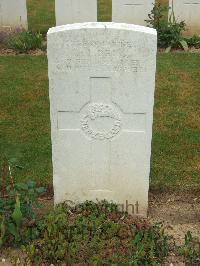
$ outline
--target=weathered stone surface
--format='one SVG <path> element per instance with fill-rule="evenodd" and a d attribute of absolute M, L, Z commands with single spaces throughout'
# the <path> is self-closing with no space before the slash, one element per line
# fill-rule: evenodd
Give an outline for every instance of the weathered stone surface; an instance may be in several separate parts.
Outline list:
<path fill-rule="evenodd" d="M 53 174 L 55 198 L 55 204 L 69 199 L 77 203 L 86 200 L 107 199 L 121 204 L 131 213 L 146 215 L 148 203 L 148 195 L 152 130 L 157 39 L 155 30 L 140 26 L 112 23 L 83 23 L 56 27 L 49 30 L 48 35 L 48 57 L 50 93 L 53 164 Z"/>
<path fill-rule="evenodd" d="M 97 20 L 97 0 L 55 0 L 56 21 L 56 26 L 74 23 L 87 22 L 96 22 Z"/>
<path fill-rule="evenodd" d="M 27 15 L 26 0 L 0 0 L 0 26 L 3 27 L 10 27 L 11 29 L 16 28 L 22 28 L 26 29 L 28 28 L 27 21 Z"/>
<path fill-rule="evenodd" d="M 195 34 L 199 35 L 200 33 L 200 0 L 174 0 L 176 1 L 170 0 L 169 3 L 170 8 L 169 13 L 169 18 L 171 15 L 173 10 L 176 19 L 180 22 L 181 21 L 185 21 L 187 30 L 185 34 L 187 35 L 191 35 Z"/>
<path fill-rule="evenodd" d="M 144 25 L 145 27 L 146 23 L 145 20 L 148 19 L 148 15 L 151 11 L 153 8 L 153 4 L 156 0 L 112 0 L 112 20 L 113 22 L 130 23 L 138 25 Z"/>

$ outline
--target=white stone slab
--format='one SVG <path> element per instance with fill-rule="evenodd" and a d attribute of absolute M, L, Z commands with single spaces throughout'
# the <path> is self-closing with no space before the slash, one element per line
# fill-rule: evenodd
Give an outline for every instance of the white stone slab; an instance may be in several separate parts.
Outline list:
<path fill-rule="evenodd" d="M 145 20 L 148 19 L 148 15 L 151 11 L 153 8 L 153 4 L 156 0 L 112 0 L 112 22 L 129 23 L 138 25 L 142 25 L 146 26 L 146 24 Z"/>
<path fill-rule="evenodd" d="M 185 21 L 187 30 L 186 34 L 189 35 L 197 34 L 198 36 L 200 33 L 200 0 L 176 0 L 174 1 L 170 0 L 169 5 L 170 7 L 169 14 L 170 17 L 173 9 L 174 13 L 174 14 L 178 22 L 179 21 Z"/>
<path fill-rule="evenodd" d="M 0 0 L 0 26 L 3 27 L 18 28 L 22 28 L 26 29 L 28 28 L 27 21 L 27 13 L 26 0 Z"/>
<path fill-rule="evenodd" d="M 147 212 L 151 147 L 154 95 L 157 40 L 155 29 L 132 25 L 113 23 L 82 23 L 51 28 L 48 33 L 48 62 L 51 115 L 51 127 L 53 162 L 53 172 L 55 203 L 69 200 L 80 202 L 85 200 L 108 199 L 123 205 L 131 213 L 145 215 Z"/>
<path fill-rule="evenodd" d="M 57 26 L 62 25 L 74 23 L 89 22 L 96 22 L 97 20 L 97 0 L 55 0 L 56 23 Z"/>

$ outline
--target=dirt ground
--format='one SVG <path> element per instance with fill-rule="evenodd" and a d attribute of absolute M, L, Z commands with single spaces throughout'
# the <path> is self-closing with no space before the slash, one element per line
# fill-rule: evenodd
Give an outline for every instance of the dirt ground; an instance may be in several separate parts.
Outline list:
<path fill-rule="evenodd" d="M 200 190 L 190 191 L 185 191 L 179 190 L 181 191 L 163 192 L 156 191 L 150 192 L 149 199 L 149 217 L 152 222 L 156 222 L 160 221 L 163 222 L 167 232 L 175 238 L 177 244 L 182 244 L 184 240 L 184 236 L 187 231 L 191 231 L 194 236 L 200 236 Z"/>
<path fill-rule="evenodd" d="M 177 245 L 183 244 L 185 234 L 189 231 L 195 236 L 200 237 L 200 190 L 198 189 L 193 191 L 189 190 L 169 191 L 171 192 L 162 191 L 151 191 L 149 194 L 149 209 L 148 216 L 151 222 L 162 222 L 167 233 L 173 237 Z M 17 264 L 9 262 L 9 257 L 19 257 L 23 254 L 18 254 L 18 250 L 4 250 L 2 253 L 0 250 L 0 266 L 21 265 L 19 260 Z M 165 265 L 175 266 L 179 266 L 184 265 L 181 258 L 178 258 L 174 255 L 172 253 Z M 52 196 L 40 200 L 45 206 L 45 210 L 50 210 L 53 206 L 53 201 Z"/>
<path fill-rule="evenodd" d="M 180 245 L 184 243 L 184 238 L 187 231 L 190 231 L 194 237 L 200 237 L 200 190 L 189 191 L 183 190 L 167 192 L 162 192 L 156 191 L 150 192 L 149 197 L 149 214 L 148 214 L 150 221 L 155 222 L 162 222 L 165 228 L 166 233 L 167 233 L 173 237 L 177 245 Z M 177 257 L 173 254 L 171 254 L 166 265 L 175 266 L 185 266 L 181 257 Z"/>
<path fill-rule="evenodd" d="M 10 55 L 14 56 L 17 55 L 15 56 L 20 55 L 30 55 L 35 56 L 42 55 L 46 55 L 46 51 L 43 51 L 39 49 L 33 50 L 31 50 L 25 53 L 21 53 L 12 49 L 0 47 L 0 56 L 5 56 Z"/>
<path fill-rule="evenodd" d="M 15 55 L 30 55 L 35 56 L 42 55 L 46 55 L 46 51 L 43 51 L 39 49 L 33 50 L 31 50 L 25 53 L 21 53 L 12 49 L 7 48 L 3 47 L 0 46 L 0 56 Z M 192 47 L 187 51 L 190 53 L 200 53 L 200 48 L 196 48 Z M 180 53 L 178 52 L 184 53 L 184 50 L 180 49 L 174 49 L 170 52 L 173 53 Z M 165 49 L 158 49 L 158 53 L 165 53 Z"/>

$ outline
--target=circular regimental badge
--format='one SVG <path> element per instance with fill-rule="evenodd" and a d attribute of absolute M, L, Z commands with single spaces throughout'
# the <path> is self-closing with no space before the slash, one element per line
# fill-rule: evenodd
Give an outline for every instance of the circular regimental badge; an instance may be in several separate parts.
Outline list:
<path fill-rule="evenodd" d="M 103 140 L 112 138 L 118 134 L 121 128 L 121 121 L 120 116 L 116 109 L 111 105 L 102 103 L 91 103 L 84 108 L 81 118 L 81 128 L 87 136 L 88 136 L 93 139 Z"/>

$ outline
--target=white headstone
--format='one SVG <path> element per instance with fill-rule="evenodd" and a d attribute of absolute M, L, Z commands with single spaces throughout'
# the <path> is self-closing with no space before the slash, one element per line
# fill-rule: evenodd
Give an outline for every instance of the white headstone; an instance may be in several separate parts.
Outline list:
<path fill-rule="evenodd" d="M 62 25 L 74 23 L 87 22 L 96 22 L 97 20 L 97 0 L 55 0 L 56 23 L 57 26 Z"/>
<path fill-rule="evenodd" d="M 81 202 L 85 200 L 107 199 L 123 205 L 130 213 L 146 215 L 148 203 L 148 195 L 151 147 L 153 112 L 157 40 L 156 33 L 154 29 L 134 25 L 111 23 L 82 23 L 51 28 L 48 32 L 48 63 L 50 90 L 52 152 L 53 156 L 53 172 L 55 203 L 70 200 L 77 202 Z"/>
<path fill-rule="evenodd" d="M 145 20 L 148 19 L 148 15 L 151 11 L 153 8 L 153 2 L 155 2 L 155 0 L 112 0 L 112 22 L 129 23 L 139 25 L 144 25 L 144 27 L 147 23 L 146 24 Z"/>
<path fill-rule="evenodd" d="M 18 28 L 22 28 L 26 29 L 28 28 L 27 21 L 27 13 L 26 0 L 0 0 L 0 26 L 3 27 Z"/>
<path fill-rule="evenodd" d="M 173 0 L 175 1 L 170 0 L 169 4 L 170 8 L 169 12 L 169 16 L 171 16 L 173 10 L 176 19 L 180 22 L 181 21 L 185 21 L 187 30 L 186 34 L 189 35 L 197 34 L 198 36 L 200 33 L 200 0 Z"/>

